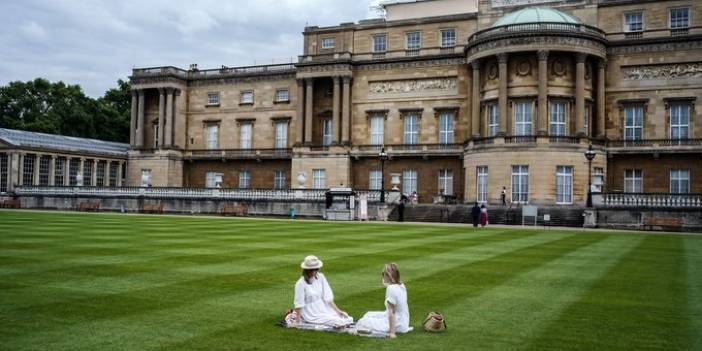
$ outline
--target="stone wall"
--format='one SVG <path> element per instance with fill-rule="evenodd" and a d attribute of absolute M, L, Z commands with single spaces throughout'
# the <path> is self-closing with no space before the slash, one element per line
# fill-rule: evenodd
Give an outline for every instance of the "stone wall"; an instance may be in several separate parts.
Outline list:
<path fill-rule="evenodd" d="M 286 187 L 291 187 L 293 179 L 290 160 L 241 160 L 228 162 L 216 161 L 196 161 L 184 163 L 185 183 L 186 187 L 204 188 L 206 185 L 206 172 L 213 172 L 223 173 L 223 188 L 237 188 L 240 186 L 239 181 L 239 171 L 249 171 L 251 176 L 250 183 L 250 188 L 257 189 L 272 189 L 274 186 L 274 175 L 275 171 L 284 171 L 286 178 Z"/>
<path fill-rule="evenodd" d="M 663 154 L 659 155 L 649 154 L 642 154 L 640 155 L 615 155 L 610 158 L 610 164 L 607 177 L 607 190 L 610 192 L 623 192 L 624 188 L 624 182 L 625 170 L 630 169 L 638 169 L 642 170 L 643 176 L 643 192 L 648 193 L 668 193 L 670 190 L 670 171 L 676 169 L 690 171 L 690 193 L 702 193 L 702 156 L 699 154 Z"/>
<path fill-rule="evenodd" d="M 599 228 L 624 229 L 640 230 L 702 232 L 702 210 L 698 209 L 687 210 L 679 209 L 675 210 L 617 209 L 597 209 L 597 223 Z"/>

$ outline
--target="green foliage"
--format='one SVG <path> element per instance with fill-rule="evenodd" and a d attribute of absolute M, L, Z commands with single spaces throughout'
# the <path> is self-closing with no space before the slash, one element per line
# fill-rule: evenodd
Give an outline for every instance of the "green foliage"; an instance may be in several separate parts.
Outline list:
<path fill-rule="evenodd" d="M 38 78 L 33 81 L 23 82 L 16 81 L 0 87 L 0 127 L 14 129 L 123 142 L 128 142 L 129 136 L 130 108 L 131 98 L 129 82 L 118 80 L 118 87 L 108 90 L 103 97 L 96 99 L 86 96 L 79 85 L 67 85 L 62 82 L 52 83 L 45 79 Z"/>

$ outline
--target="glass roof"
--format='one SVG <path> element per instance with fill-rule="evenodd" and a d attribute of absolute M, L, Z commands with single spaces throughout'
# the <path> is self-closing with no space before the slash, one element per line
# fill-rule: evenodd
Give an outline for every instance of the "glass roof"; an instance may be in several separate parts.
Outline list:
<path fill-rule="evenodd" d="M 494 23 L 492 27 L 498 27 L 508 25 L 545 22 L 560 23 L 579 24 L 582 22 L 573 16 L 551 8 L 545 7 L 534 7 L 532 8 L 527 8 L 508 14 L 504 16 Z"/>
<path fill-rule="evenodd" d="M 126 157 L 129 149 L 129 144 L 104 141 L 100 140 L 48 134 L 0 128 L 0 140 L 10 145 L 17 147 L 39 148 L 44 149 L 71 153 L 96 154 Z"/>

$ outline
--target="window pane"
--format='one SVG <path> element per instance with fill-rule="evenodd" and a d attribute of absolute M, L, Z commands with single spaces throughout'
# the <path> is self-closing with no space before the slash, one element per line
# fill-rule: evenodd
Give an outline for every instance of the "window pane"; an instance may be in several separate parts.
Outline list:
<path fill-rule="evenodd" d="M 492 105 L 488 105 L 488 119 L 489 127 L 488 136 L 493 137 L 497 135 L 499 128 L 499 114 L 498 105 L 494 104 L 490 104 Z"/>
<path fill-rule="evenodd" d="M 314 169 L 313 172 L 313 189 L 326 189 L 326 179 L 325 170 L 323 169 Z"/>
<path fill-rule="evenodd" d="M 439 126 L 440 130 L 439 135 L 439 144 L 449 144 L 453 143 L 454 139 L 454 113 L 441 113 L 439 119 Z"/>
<path fill-rule="evenodd" d="M 252 124 L 250 123 L 244 123 L 240 125 L 240 148 L 243 149 L 251 149 L 252 145 Z"/>
<path fill-rule="evenodd" d="M 447 29 L 441 31 L 441 46 L 444 47 L 452 47 L 456 45 L 456 34 L 455 29 Z"/>
<path fill-rule="evenodd" d="M 410 50 L 413 50 L 420 49 L 421 45 L 421 36 L 419 32 L 415 32 L 411 33 L 407 33 L 406 38 L 406 48 Z"/>
<path fill-rule="evenodd" d="M 488 198 L 488 167 L 484 166 L 476 167 L 477 189 L 477 201 L 483 203 L 487 202 Z"/>
<path fill-rule="evenodd" d="M 555 102 L 551 104 L 551 129 L 550 134 L 556 136 L 566 136 L 566 124 L 565 107 L 565 103 L 561 102 Z"/>
<path fill-rule="evenodd" d="M 378 36 L 373 36 L 373 52 L 384 52 L 387 50 L 386 41 L 386 36 L 384 35 L 376 35 Z"/>
<path fill-rule="evenodd" d="M 418 144 L 418 134 L 419 136 L 418 127 L 418 123 L 419 117 L 415 114 L 410 114 L 404 117 L 404 136 L 405 144 L 412 145 Z"/>
<path fill-rule="evenodd" d="M 369 176 L 369 189 L 372 190 L 380 190 L 382 186 L 382 175 L 380 170 L 371 170 Z"/>
<path fill-rule="evenodd" d="M 370 145 L 384 145 L 384 116 L 373 116 L 370 121 L 371 123 L 371 136 Z"/>
<path fill-rule="evenodd" d="M 333 137 L 332 126 L 332 120 L 330 119 L 324 119 L 323 122 L 323 144 L 324 146 L 328 146 L 332 144 Z"/>
<path fill-rule="evenodd" d="M 418 191 L 417 184 L 417 172 L 414 170 L 407 170 L 403 172 L 403 193 L 406 195 L 411 195 Z"/>
<path fill-rule="evenodd" d="M 532 102 L 520 102 L 516 104 L 515 113 L 515 135 L 520 136 L 530 136 L 532 133 Z"/>
<path fill-rule="evenodd" d="M 207 148 L 211 150 L 218 149 L 218 126 L 216 125 L 211 125 L 207 127 Z"/>
<path fill-rule="evenodd" d="M 286 89 L 280 89 L 276 91 L 276 101 L 279 102 L 284 102 L 289 101 L 289 91 Z"/>

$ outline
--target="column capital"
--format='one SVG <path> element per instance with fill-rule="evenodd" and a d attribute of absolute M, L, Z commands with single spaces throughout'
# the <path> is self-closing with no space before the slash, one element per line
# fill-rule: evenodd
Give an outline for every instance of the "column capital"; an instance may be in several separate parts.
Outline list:
<path fill-rule="evenodd" d="M 352 77 L 350 76 L 342 76 L 342 80 L 344 84 L 350 84 L 352 80 Z"/>
<path fill-rule="evenodd" d="M 297 81 L 296 82 L 298 87 L 302 87 L 304 85 L 305 81 L 305 79 L 303 78 L 299 78 L 295 80 Z"/>
<path fill-rule="evenodd" d="M 576 56 L 576 62 L 579 63 L 584 63 L 586 60 L 588 56 L 588 54 L 584 53 L 577 53 Z"/>
<path fill-rule="evenodd" d="M 597 67 L 600 69 L 606 69 L 607 65 L 607 61 L 605 59 L 601 59 L 597 61 Z"/>
<path fill-rule="evenodd" d="M 314 78 L 304 78 L 305 81 L 308 85 L 313 84 Z"/>
<path fill-rule="evenodd" d="M 162 88 L 157 88 L 157 89 L 160 94 L 160 95 L 164 95 L 165 93 L 165 88 L 161 87 Z"/>
<path fill-rule="evenodd" d="M 166 94 L 173 94 L 176 89 L 171 87 L 167 87 L 165 88 L 161 88 L 165 90 Z"/>
<path fill-rule="evenodd" d="M 333 75 L 332 78 L 333 82 L 336 84 L 340 84 L 341 80 L 341 76 L 337 75 Z"/>
<path fill-rule="evenodd" d="M 134 98 L 138 97 L 139 93 L 139 90 L 137 89 L 132 89 L 131 92 L 133 98 Z"/>
<path fill-rule="evenodd" d="M 144 95 L 144 89 L 138 89 L 134 90 L 136 91 L 139 97 L 143 97 Z"/>
<path fill-rule="evenodd" d="M 480 70 L 481 66 L 481 62 L 478 60 L 474 60 L 469 63 L 474 71 L 479 70 Z"/>
<path fill-rule="evenodd" d="M 508 62 L 508 57 L 509 57 L 507 53 L 500 53 L 496 55 L 498 60 L 498 63 L 503 64 Z"/>
<path fill-rule="evenodd" d="M 549 52 L 548 50 L 539 50 L 537 53 L 539 61 L 546 61 L 548 60 Z"/>

